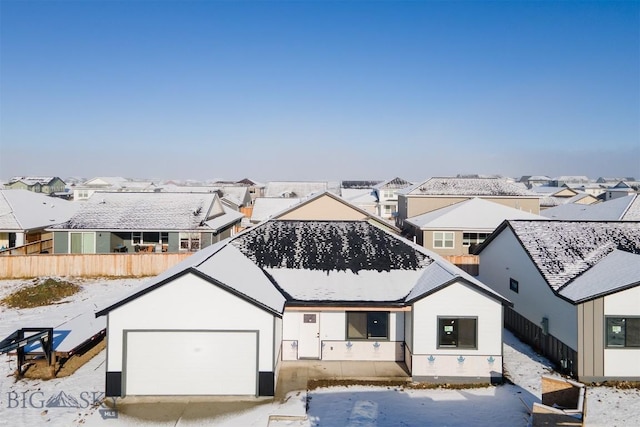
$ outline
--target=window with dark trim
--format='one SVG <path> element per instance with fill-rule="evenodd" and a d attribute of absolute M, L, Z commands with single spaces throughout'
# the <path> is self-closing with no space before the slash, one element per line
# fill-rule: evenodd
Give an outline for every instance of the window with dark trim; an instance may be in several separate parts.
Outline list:
<path fill-rule="evenodd" d="M 347 312 L 347 339 L 352 340 L 389 340 L 389 312 Z"/>
<path fill-rule="evenodd" d="M 519 282 L 516 280 L 512 278 L 510 278 L 510 282 L 509 284 L 510 290 L 515 292 L 518 293 L 519 293 Z"/>
<path fill-rule="evenodd" d="M 621 348 L 640 348 L 640 317 L 630 317 L 626 318 L 622 317 L 606 317 L 606 347 Z"/>
<path fill-rule="evenodd" d="M 477 318 L 468 318 L 462 317 L 458 318 L 448 317 L 438 317 L 438 348 L 468 348 L 473 349 L 477 348 Z"/>

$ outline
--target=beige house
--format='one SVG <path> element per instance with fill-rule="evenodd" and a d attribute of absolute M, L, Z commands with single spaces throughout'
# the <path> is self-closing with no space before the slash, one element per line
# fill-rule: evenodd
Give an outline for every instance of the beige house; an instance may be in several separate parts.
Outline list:
<path fill-rule="evenodd" d="M 323 221 L 367 221 L 369 223 L 392 233 L 399 234 L 400 230 L 383 219 L 372 214 L 358 207 L 351 204 L 340 197 L 328 191 L 310 198 L 272 217 L 273 219 L 284 220 L 291 220 L 304 221 L 308 220 Z"/>
<path fill-rule="evenodd" d="M 472 254 L 475 247 L 479 245 L 506 219 L 544 219 L 541 216 L 502 205 L 494 202 L 479 198 L 473 198 L 405 220 L 405 233 L 408 229 L 415 238 L 416 243 L 443 256 L 455 256 Z"/>
<path fill-rule="evenodd" d="M 532 214 L 540 214 L 540 195 L 528 190 L 524 185 L 511 182 L 501 178 L 434 177 L 426 181 L 398 192 L 398 216 L 396 224 L 403 230 L 407 228 L 404 224 L 407 219 L 430 212 L 474 198 L 478 198 Z"/>

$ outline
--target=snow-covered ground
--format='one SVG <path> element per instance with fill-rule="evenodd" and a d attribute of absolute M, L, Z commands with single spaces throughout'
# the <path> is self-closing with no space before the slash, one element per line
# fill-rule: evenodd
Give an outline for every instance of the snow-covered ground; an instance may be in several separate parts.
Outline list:
<path fill-rule="evenodd" d="M 169 419 L 163 425 L 195 425 L 253 427 L 282 427 L 375 426 L 379 427 L 412 426 L 481 426 L 510 427 L 527 425 L 527 408 L 540 399 L 540 378 L 542 374 L 552 374 L 550 363 L 505 331 L 504 358 L 505 368 L 514 384 L 475 389 L 455 390 L 433 389 L 425 390 L 367 386 L 337 387 L 320 388 L 307 393 L 293 393 L 286 402 L 268 402 L 254 406 L 242 412 L 213 419 L 191 418 Z M 14 380 L 12 374 L 16 367 L 16 358 L 0 354 L 0 426 L 32 426 L 39 425 L 62 426 L 85 425 L 114 427 L 135 425 L 144 426 L 156 424 L 119 414 L 117 419 L 104 418 L 106 407 L 90 404 L 103 397 L 105 355 L 104 351 L 71 376 L 47 381 L 37 380 Z M 22 326 L 55 326 L 86 311 L 94 311 L 143 283 L 144 279 L 100 280 L 82 281 L 83 291 L 60 303 L 45 307 L 17 310 L 0 306 L 0 340 Z M 605 387 L 589 387 L 587 393 L 587 426 L 632 426 L 640 424 L 640 390 L 622 390 Z M 307 397 L 310 404 L 305 420 L 280 419 L 269 422 L 269 415 L 290 415 L 303 414 Z M 18 281 L 0 281 L 0 298 L 12 292 L 24 282 Z M 68 407 L 46 407 L 49 399 L 66 402 Z M 158 403 L 158 411 L 162 411 L 162 403 Z"/>

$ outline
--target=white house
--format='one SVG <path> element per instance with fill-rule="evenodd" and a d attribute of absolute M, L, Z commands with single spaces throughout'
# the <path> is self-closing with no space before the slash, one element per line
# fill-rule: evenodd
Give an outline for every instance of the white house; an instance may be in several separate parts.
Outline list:
<path fill-rule="evenodd" d="M 506 308 L 505 325 L 567 371 L 584 381 L 623 380 L 640 380 L 640 221 L 522 221 L 504 222 L 478 250 L 480 258 L 480 279 L 495 291 L 507 296 L 513 303 L 513 308 Z"/>
<path fill-rule="evenodd" d="M 501 380 L 502 374 L 502 307 L 509 301 L 435 254 L 385 230 L 369 220 L 327 221 L 296 220 L 270 220 L 202 250 L 96 314 L 108 316 L 107 339 L 106 392 L 108 396 L 143 395 L 274 395 L 281 360 L 363 360 L 404 362 L 415 381 L 482 383 Z"/>

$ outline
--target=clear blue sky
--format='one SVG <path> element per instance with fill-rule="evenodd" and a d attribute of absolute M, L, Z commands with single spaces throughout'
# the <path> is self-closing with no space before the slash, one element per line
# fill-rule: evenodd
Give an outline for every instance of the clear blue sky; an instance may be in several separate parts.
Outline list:
<path fill-rule="evenodd" d="M 462 173 L 533 175 L 640 176 L 640 1 L 575 2 L 286 1 L 24 1 L 0 0 L 0 179 L 23 174 L 94 177 L 104 175 L 157 178 L 292 180 L 333 179 L 383 179 L 399 176 L 412 180 Z"/>

